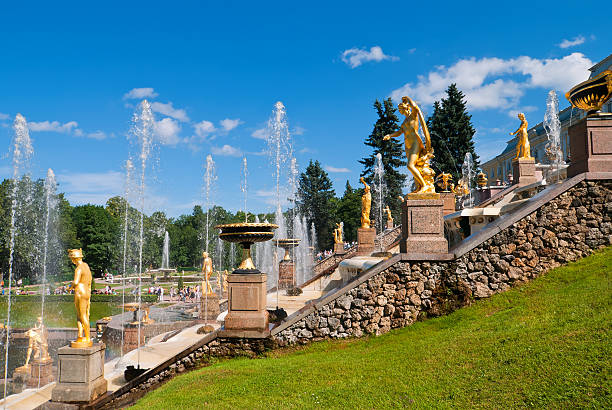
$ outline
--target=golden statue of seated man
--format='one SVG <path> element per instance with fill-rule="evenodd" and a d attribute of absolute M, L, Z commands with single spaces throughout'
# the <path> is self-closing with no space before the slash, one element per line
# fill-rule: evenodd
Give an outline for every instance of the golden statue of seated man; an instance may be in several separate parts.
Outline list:
<path fill-rule="evenodd" d="M 412 193 L 422 194 L 423 193 L 435 193 L 434 179 L 435 175 L 434 171 L 430 168 L 430 162 L 433 157 L 433 149 L 431 145 L 431 138 L 423 115 L 420 109 L 414 101 L 405 95 L 398 107 L 399 112 L 406 117 L 399 130 L 391 134 L 387 134 L 382 138 L 385 140 L 398 137 L 404 133 L 405 148 L 407 160 L 407 168 L 413 175 L 416 188 Z M 425 145 L 419 135 L 419 127 L 422 131 L 425 138 Z"/>
<path fill-rule="evenodd" d="M 29 343 L 24 367 L 28 367 L 31 357 L 40 362 L 51 361 L 48 351 L 47 331 L 42 322 L 42 317 L 38 317 L 37 324 L 25 333 L 29 339 Z"/>
<path fill-rule="evenodd" d="M 68 253 L 72 263 L 76 266 L 74 274 L 74 279 L 70 286 L 74 291 L 74 300 L 77 316 L 78 335 L 77 340 L 71 342 L 71 347 L 78 348 L 90 347 L 94 344 L 90 337 L 90 324 L 89 320 L 90 314 L 90 307 L 91 289 L 92 275 L 89 266 L 83 260 L 83 256 L 82 249 L 69 249 Z"/>

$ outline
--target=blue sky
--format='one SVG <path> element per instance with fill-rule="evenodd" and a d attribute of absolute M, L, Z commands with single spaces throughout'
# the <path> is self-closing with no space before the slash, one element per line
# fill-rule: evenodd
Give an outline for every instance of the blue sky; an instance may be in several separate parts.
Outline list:
<path fill-rule="evenodd" d="M 158 159 L 149 184 L 149 209 L 161 209 L 173 216 L 190 212 L 194 204 L 202 203 L 202 183 L 205 155 L 212 154 L 218 168 L 214 202 L 236 212 L 242 205 L 240 187 L 242 156 L 246 155 L 249 166 L 248 209 L 256 212 L 271 211 L 272 173 L 261 135 L 276 100 L 286 105 L 300 172 L 312 157 L 327 167 L 339 195 L 347 178 L 357 187 L 361 166 L 357 161 L 369 153 L 363 143 L 376 118 L 372 106 L 374 99 L 407 94 L 419 102 L 425 112 L 453 80 L 467 95 L 476 130 L 477 152 L 485 160 L 502 151 L 511 131 L 517 128 L 516 111 L 524 110 L 531 125 L 542 121 L 547 93 L 552 88 L 558 89 L 561 109 L 568 105 L 561 93 L 588 76 L 587 68 L 612 53 L 609 26 L 604 18 L 594 18 L 589 3 L 525 2 L 374 3 L 370 2 L 146 2 L 106 2 L 93 5 L 89 2 L 12 2 L 3 5 L 0 20 L 0 138 L 4 141 L 0 163 L 0 178 L 10 175 L 8 150 L 12 136 L 11 124 L 16 112 L 26 116 L 34 142 L 33 175 L 40 178 L 52 167 L 71 203 L 104 203 L 108 197 L 123 193 L 123 166 L 131 150 L 126 138 L 135 105 L 146 95 L 154 105 L 159 135 Z"/>

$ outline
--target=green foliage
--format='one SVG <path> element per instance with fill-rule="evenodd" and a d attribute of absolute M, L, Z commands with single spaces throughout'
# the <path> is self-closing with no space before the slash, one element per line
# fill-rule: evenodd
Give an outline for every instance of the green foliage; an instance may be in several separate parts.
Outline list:
<path fill-rule="evenodd" d="M 305 215 L 309 226 L 314 222 L 316 233 L 318 249 L 327 249 L 331 248 L 333 241 L 332 235 L 333 217 L 333 199 L 335 195 L 331 181 L 319 162 L 311 160 L 305 171 L 301 173 L 299 178 L 297 207 L 300 213 Z"/>
<path fill-rule="evenodd" d="M 353 189 L 348 180 L 347 180 L 343 197 L 336 201 L 335 223 L 344 222 L 344 242 L 353 242 L 357 240 L 357 230 L 360 226 L 361 204 L 361 196 L 363 193 L 363 189 Z"/>
<path fill-rule="evenodd" d="M 177 285 L 178 289 L 183 289 L 184 287 L 184 282 L 183 275 L 181 274 L 178 279 L 178 281 Z"/>
<path fill-rule="evenodd" d="M 204 403 L 213 408 L 345 408 L 374 408 L 612 408 L 609 377 L 612 364 L 612 345 L 609 333 L 612 316 L 609 285 L 612 268 L 612 247 L 604 251 L 563 268 L 556 269 L 527 284 L 476 303 L 446 316 L 417 323 L 381 336 L 354 340 L 329 341 L 272 352 L 263 360 L 238 359 L 223 361 L 176 377 L 147 395 L 136 404 L 135 409 L 189 408 L 195 403 Z"/>
<path fill-rule="evenodd" d="M 381 103 L 378 99 L 374 103 L 374 107 L 377 113 L 378 117 L 371 133 L 366 139 L 364 144 L 373 149 L 370 155 L 359 161 L 364 167 L 361 174 L 370 185 L 373 181 L 377 153 L 381 154 L 384 171 L 384 181 L 386 185 L 386 190 L 384 198 L 384 204 L 389 206 L 395 219 L 399 220 L 400 216 L 401 204 L 396 198 L 402 194 L 402 187 L 405 185 L 406 175 L 402 172 L 406 164 L 403 139 L 397 137 L 384 142 L 383 137 L 398 130 L 398 118 L 395 114 L 396 110 L 390 97 Z"/>
<path fill-rule="evenodd" d="M 471 115 L 468 114 L 464 94 L 457 88 L 455 84 L 451 84 L 446 91 L 447 97 L 435 102 L 433 113 L 428 119 L 427 123 L 430 133 L 435 157 L 432 164 L 437 172 L 452 173 L 455 183 L 461 178 L 461 167 L 466 153 L 471 152 L 474 162 L 474 171 L 478 168 L 478 157 L 475 151 L 473 138 L 475 131 L 471 122 Z"/>

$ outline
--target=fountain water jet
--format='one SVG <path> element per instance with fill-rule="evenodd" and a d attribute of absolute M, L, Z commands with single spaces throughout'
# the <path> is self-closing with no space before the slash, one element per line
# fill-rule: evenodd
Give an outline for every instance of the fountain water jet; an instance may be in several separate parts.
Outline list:
<path fill-rule="evenodd" d="M 162 258 L 161 269 L 169 269 L 169 241 L 170 241 L 168 232 L 166 230 L 165 232 L 163 246 Z"/>
<path fill-rule="evenodd" d="M 374 211 L 376 220 L 375 225 L 379 234 L 385 230 L 385 219 L 383 218 L 384 212 L 384 199 L 386 195 L 386 184 L 384 178 L 384 167 L 381 153 L 377 153 L 375 162 L 373 179 L 372 184 L 373 197 L 375 198 L 374 205 Z"/>
<path fill-rule="evenodd" d="M 543 125 L 548 137 L 548 142 L 545 147 L 546 155 L 555 171 L 557 183 L 560 177 L 559 173 L 560 165 L 563 155 L 561 148 L 560 133 L 561 129 L 561 125 L 559 117 L 558 98 L 556 93 L 554 90 L 550 90 L 548 94 L 546 104 L 547 108 L 545 113 Z M 550 183 L 551 181 L 546 181 Z"/>

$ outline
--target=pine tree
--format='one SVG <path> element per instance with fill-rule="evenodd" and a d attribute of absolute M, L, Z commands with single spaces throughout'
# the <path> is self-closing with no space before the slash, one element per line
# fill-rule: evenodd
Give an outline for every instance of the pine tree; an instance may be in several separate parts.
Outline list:
<path fill-rule="evenodd" d="M 319 162 L 311 160 L 308 166 L 304 172 L 300 174 L 298 188 L 298 199 L 297 204 L 299 212 L 306 217 L 309 226 L 314 222 L 316 232 L 317 242 L 319 249 L 330 249 L 333 241 L 332 234 L 333 212 L 334 208 L 333 204 L 333 200 L 335 196 L 331 180 Z"/>
<path fill-rule="evenodd" d="M 446 91 L 447 97 L 435 102 L 432 116 L 428 118 L 427 122 L 431 137 L 435 157 L 432 162 L 435 171 L 440 172 L 452 173 L 455 183 L 461 178 L 461 167 L 466 153 L 471 152 L 474 163 L 474 170 L 479 166 L 478 157 L 475 151 L 473 138 L 475 131 L 466 107 L 465 95 L 457 88 L 456 84 L 451 84 Z"/>
<path fill-rule="evenodd" d="M 338 200 L 336 212 L 336 218 L 335 223 L 344 222 L 344 241 L 349 243 L 357 240 L 357 230 L 360 226 L 361 204 L 361 200 L 362 190 L 358 189 L 353 189 L 348 180 L 347 180 L 343 196 Z"/>
<path fill-rule="evenodd" d="M 396 131 L 399 127 L 395 109 L 391 97 L 381 102 L 376 100 L 374 105 L 378 118 L 371 133 L 367 138 L 363 144 L 373 148 L 373 153 L 359 161 L 364 167 L 361 174 L 370 185 L 373 181 L 377 153 L 381 153 L 384 170 L 384 181 L 386 185 L 384 204 L 389 206 L 395 219 L 400 221 L 400 213 L 401 205 L 397 198 L 402 192 L 402 188 L 406 179 L 406 174 L 402 173 L 406 165 L 406 161 L 402 139 L 391 139 L 384 142 L 383 137 Z"/>

